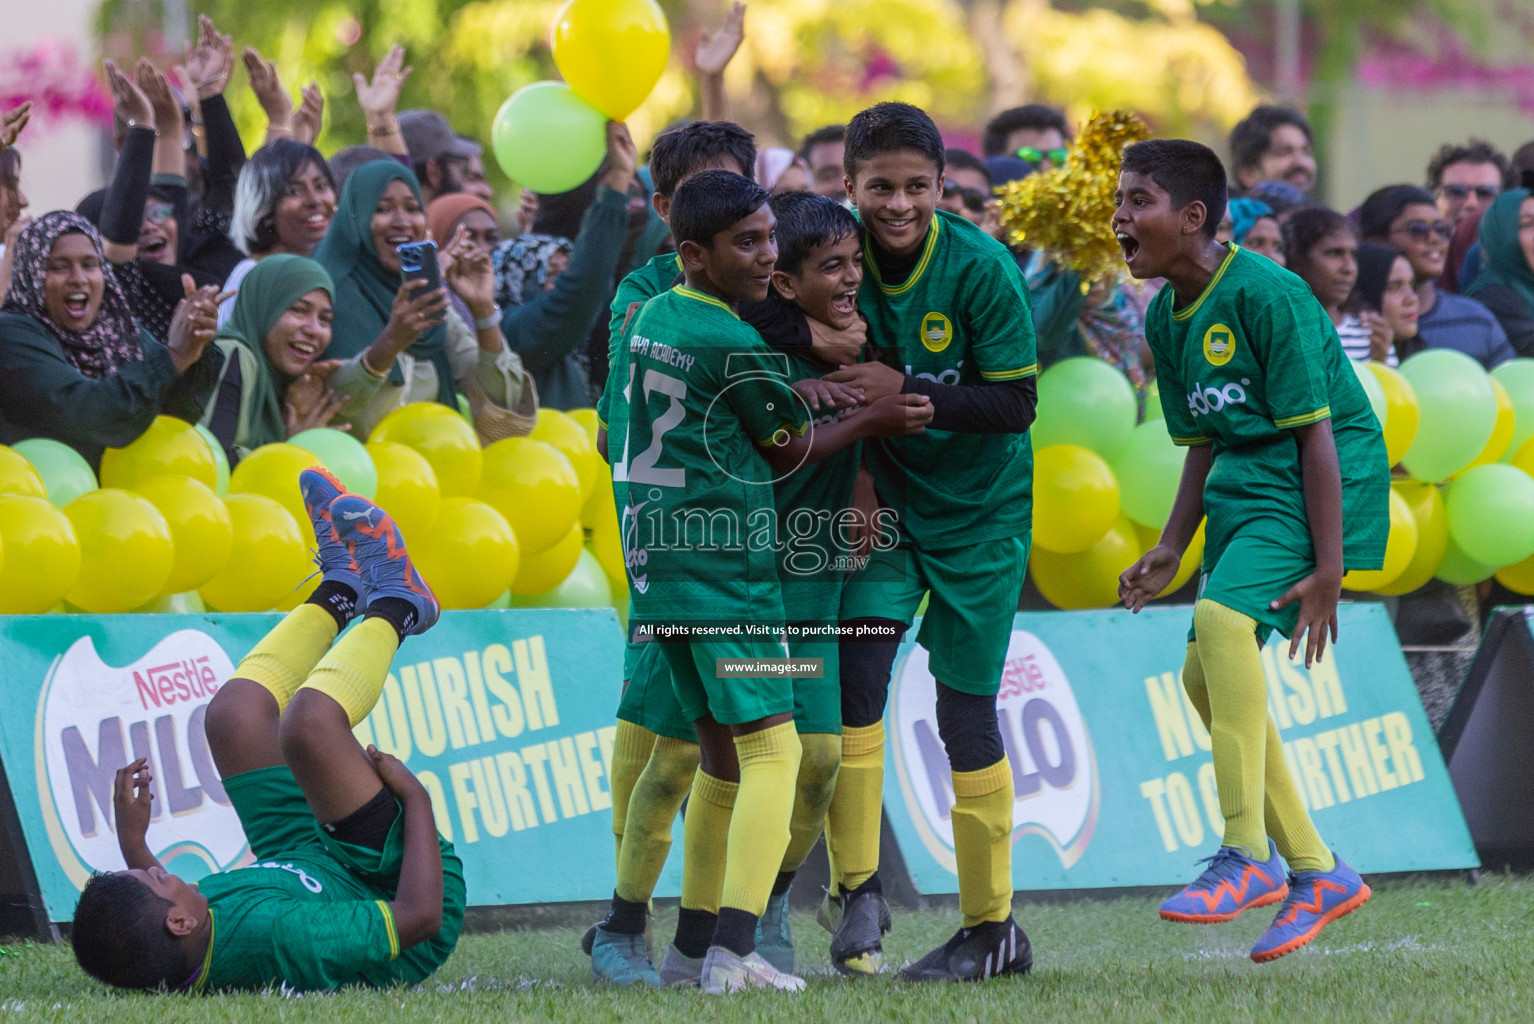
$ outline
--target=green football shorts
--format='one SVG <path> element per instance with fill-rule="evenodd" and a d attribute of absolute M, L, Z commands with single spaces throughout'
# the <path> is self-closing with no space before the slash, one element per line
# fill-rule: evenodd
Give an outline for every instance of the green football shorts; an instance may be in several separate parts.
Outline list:
<path fill-rule="evenodd" d="M 1290 543 L 1264 531 L 1259 520 L 1237 531 L 1213 564 L 1206 562 L 1202 567 L 1198 597 L 1221 604 L 1256 620 L 1258 642 L 1265 643 L 1274 629 L 1286 638 L 1291 637 L 1298 621 L 1300 606 L 1298 601 L 1276 611 L 1269 606 L 1296 583 L 1315 572 L 1315 562 L 1308 548 L 1302 553 L 1295 552 Z M 1197 640 L 1194 629 L 1190 624 L 1189 642 Z"/>

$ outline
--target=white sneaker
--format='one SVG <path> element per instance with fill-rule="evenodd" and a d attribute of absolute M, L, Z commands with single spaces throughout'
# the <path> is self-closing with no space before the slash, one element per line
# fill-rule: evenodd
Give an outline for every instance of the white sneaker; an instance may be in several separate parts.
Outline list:
<path fill-rule="evenodd" d="M 703 960 L 700 986 L 705 993 L 718 995 L 730 994 L 751 988 L 773 988 L 781 991 L 798 992 L 805 988 L 804 978 L 778 971 L 759 954 L 754 952 L 743 958 L 721 946 L 711 946 Z"/>
<path fill-rule="evenodd" d="M 659 975 L 663 986 L 672 987 L 698 987 L 702 975 L 705 959 L 688 957 L 680 952 L 674 944 L 668 947 L 666 954 L 659 968 Z"/>

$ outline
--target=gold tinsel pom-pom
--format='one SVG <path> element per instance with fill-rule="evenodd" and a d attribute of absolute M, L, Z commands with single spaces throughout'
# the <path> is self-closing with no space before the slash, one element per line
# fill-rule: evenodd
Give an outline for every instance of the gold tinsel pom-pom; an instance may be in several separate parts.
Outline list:
<path fill-rule="evenodd" d="M 1123 252 L 1115 237 L 1111 224 L 1122 152 L 1128 145 L 1147 138 L 1150 130 L 1135 113 L 1119 110 L 1093 114 L 1070 146 L 1065 164 L 1006 185 L 998 191 L 999 220 L 1011 243 L 1049 251 L 1058 262 L 1081 273 L 1084 285 L 1120 268 Z"/>

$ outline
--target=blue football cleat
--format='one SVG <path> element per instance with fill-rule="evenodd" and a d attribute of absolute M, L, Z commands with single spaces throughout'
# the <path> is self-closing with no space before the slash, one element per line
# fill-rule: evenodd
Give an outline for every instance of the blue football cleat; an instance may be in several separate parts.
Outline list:
<path fill-rule="evenodd" d="M 311 522 L 317 545 L 315 562 L 321 571 L 323 581 L 334 581 L 348 586 L 360 596 L 362 588 L 359 567 L 349 548 L 340 539 L 331 520 L 330 507 L 336 499 L 346 493 L 344 486 L 329 472 L 319 467 L 303 470 L 299 475 L 299 486 L 305 509 Z"/>
<path fill-rule="evenodd" d="M 431 589 L 410 560 L 402 536 L 393 520 L 377 505 L 357 495 L 344 494 L 330 505 L 330 514 L 338 537 L 350 550 L 360 570 L 361 586 L 360 603 L 365 607 L 381 598 L 397 598 L 409 602 L 416 612 L 415 621 L 407 624 L 406 635 L 422 633 L 434 625 L 440 615 L 440 606 Z"/>
<path fill-rule="evenodd" d="M 1222 847 L 1212 856 L 1205 859 L 1209 866 L 1196 880 L 1163 902 L 1160 909 L 1161 919 L 1184 923 L 1213 924 L 1231 921 L 1247 909 L 1277 903 L 1287 895 L 1284 865 L 1270 839 L 1268 861 L 1260 863 L 1235 847 Z"/>
<path fill-rule="evenodd" d="M 1310 943 L 1328 923 L 1361 907 L 1371 896 L 1371 889 L 1356 872 L 1339 857 L 1330 872 L 1302 871 L 1289 874 L 1288 895 L 1274 921 L 1259 939 L 1249 955 L 1258 964 L 1275 960 Z"/>

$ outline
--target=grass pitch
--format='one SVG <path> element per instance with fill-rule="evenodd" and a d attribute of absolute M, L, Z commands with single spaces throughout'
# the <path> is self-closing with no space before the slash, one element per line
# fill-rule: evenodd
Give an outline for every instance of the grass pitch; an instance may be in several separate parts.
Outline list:
<path fill-rule="evenodd" d="M 809 989 L 798 997 L 764 992 L 713 1000 L 694 991 L 632 991 L 594 985 L 577 946 L 580 927 L 468 935 L 440 973 L 418 989 L 295 997 L 278 993 L 200 998 L 123 996 L 96 984 L 77 970 L 67 946 L 0 945 L 0 1020 L 166 1024 L 173 1022 L 456 1022 L 546 1021 L 645 1024 L 812 1022 L 962 1022 L 1277 1021 L 1286 1024 L 1328 1024 L 1333 1021 L 1524 1021 L 1534 1017 L 1534 877 L 1485 876 L 1477 887 L 1457 878 L 1382 882 L 1368 906 L 1330 926 L 1316 943 L 1271 965 L 1254 966 L 1245 954 L 1272 916 L 1262 909 L 1226 926 L 1177 926 L 1157 919 L 1157 897 L 1018 904 L 1017 914 L 1035 945 L 1036 966 L 1030 977 L 959 986 L 914 986 L 884 978 L 855 982 L 830 974 L 824 933 L 803 913 L 792 920 Z M 886 941 L 887 961 L 898 966 L 945 940 L 958 925 L 957 909 L 897 910 L 894 931 Z M 668 937 L 675 913 L 661 912 L 656 935 Z"/>

